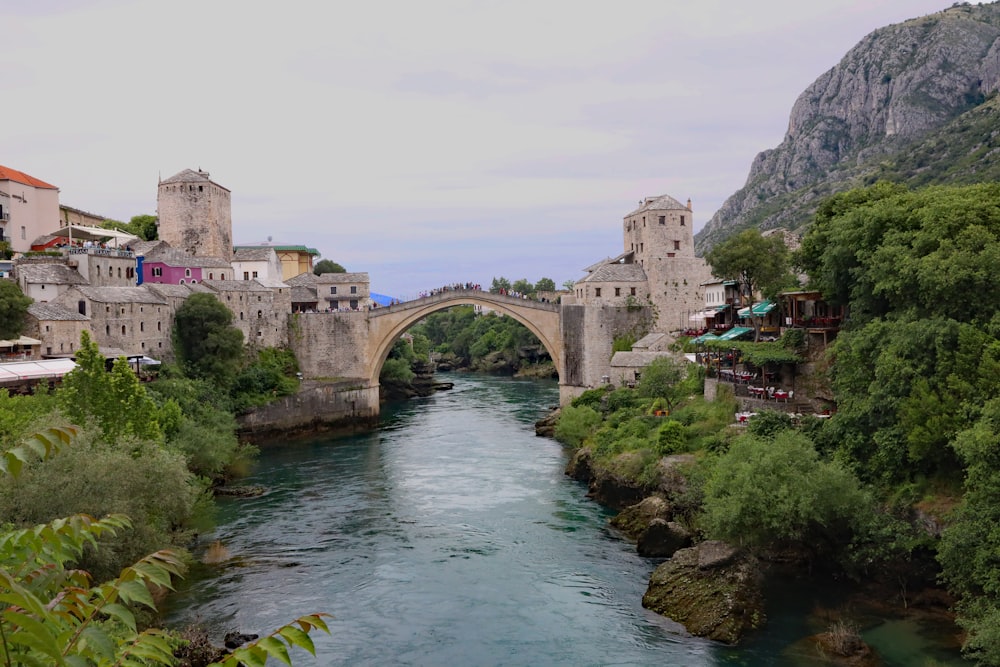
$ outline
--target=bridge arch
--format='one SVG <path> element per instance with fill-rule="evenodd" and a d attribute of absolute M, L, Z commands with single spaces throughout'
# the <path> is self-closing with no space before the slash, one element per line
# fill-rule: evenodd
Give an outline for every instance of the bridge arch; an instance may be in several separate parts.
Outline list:
<path fill-rule="evenodd" d="M 537 337 L 553 360 L 560 378 L 564 377 L 562 341 L 560 331 L 560 310 L 557 304 L 547 303 L 494 294 L 478 290 L 447 290 L 430 296 L 369 311 L 369 334 L 370 386 L 377 386 L 381 369 L 395 342 L 405 331 L 432 313 L 458 305 L 479 305 L 510 316 L 523 325 Z"/>

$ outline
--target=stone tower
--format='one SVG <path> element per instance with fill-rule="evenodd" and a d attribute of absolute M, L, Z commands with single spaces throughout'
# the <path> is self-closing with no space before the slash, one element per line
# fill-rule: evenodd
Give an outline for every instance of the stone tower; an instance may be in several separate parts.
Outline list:
<path fill-rule="evenodd" d="M 232 238 L 231 196 L 229 190 L 210 180 L 208 172 L 187 169 L 159 183 L 157 201 L 159 239 L 167 242 L 174 248 L 180 249 L 198 257 L 219 258 L 231 262 L 233 249 Z"/>
<path fill-rule="evenodd" d="M 668 331 L 688 327 L 689 315 L 704 309 L 704 298 L 701 284 L 711 278 L 711 271 L 703 259 L 696 257 L 693 236 L 693 216 L 690 201 L 685 205 L 667 195 L 648 197 L 639 203 L 639 207 L 625 216 L 623 224 L 625 253 L 633 253 L 633 261 L 642 267 L 648 279 L 649 297 L 657 309 L 657 330 Z"/>

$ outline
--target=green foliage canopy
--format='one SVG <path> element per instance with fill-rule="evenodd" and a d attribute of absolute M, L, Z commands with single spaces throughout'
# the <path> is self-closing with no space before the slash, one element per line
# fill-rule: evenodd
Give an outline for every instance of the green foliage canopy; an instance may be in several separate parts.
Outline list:
<path fill-rule="evenodd" d="M 198 293 L 190 296 L 177 310 L 173 332 L 175 352 L 190 376 L 210 380 L 219 386 L 228 387 L 240 366 L 243 352 L 243 333 L 232 325 L 232 313 L 211 294 Z"/>
<path fill-rule="evenodd" d="M 328 259 L 322 259 L 314 265 L 313 272 L 316 275 L 320 275 L 328 273 L 345 273 L 346 269 L 340 264 Z"/>
<path fill-rule="evenodd" d="M 821 460 L 807 437 L 790 430 L 782 430 L 772 438 L 747 435 L 740 438 L 716 461 L 705 487 L 704 514 L 705 529 L 712 537 L 755 548 L 792 543 L 825 551 L 849 537 L 853 531 L 853 519 L 869 508 L 869 500 L 852 474 L 837 463 Z"/>
<path fill-rule="evenodd" d="M 95 342 L 91 340 L 88 331 L 83 331 L 80 346 L 76 356 L 77 368 L 65 376 L 56 396 L 67 417 L 75 423 L 95 423 L 106 442 L 115 442 L 125 439 L 138 439 L 159 440 L 163 437 L 158 421 L 159 411 L 124 358 L 120 357 L 114 361 L 110 374 L 106 369 L 106 360 Z"/>
<path fill-rule="evenodd" d="M 0 279 L 0 339 L 15 339 L 20 336 L 28 309 L 34 301 L 23 293 L 17 283 L 12 280 Z"/>

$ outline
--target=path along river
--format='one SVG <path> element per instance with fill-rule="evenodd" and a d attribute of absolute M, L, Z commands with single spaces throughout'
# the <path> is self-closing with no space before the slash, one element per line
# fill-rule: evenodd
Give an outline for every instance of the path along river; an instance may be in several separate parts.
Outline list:
<path fill-rule="evenodd" d="M 610 513 L 585 497 L 586 487 L 563 476 L 567 453 L 557 442 L 534 436 L 533 423 L 559 400 L 556 383 L 454 374 L 455 389 L 428 398 L 385 407 L 378 430 L 351 436 L 276 444 L 263 447 L 256 470 L 246 482 L 269 489 L 259 498 L 223 501 L 217 529 L 204 542 L 221 540 L 235 559 L 225 566 L 194 570 L 172 599 L 167 623 L 175 628 L 199 621 L 218 639 L 228 630 L 265 633 L 305 613 L 329 612 L 331 636 L 316 633 L 317 659 L 296 651 L 295 665 L 535 666 L 554 665 L 718 666 L 819 665 L 812 649 L 795 640 L 826 628 L 809 626 L 807 612 L 814 602 L 792 593 L 771 611 L 768 629 L 743 647 L 731 648 L 687 636 L 679 626 L 642 608 L 640 601 L 655 562 L 642 558 L 606 526 Z M 892 655 L 888 666 L 951 665 L 956 654 L 936 651 L 931 639 L 908 624 L 881 623 L 869 638 Z"/>

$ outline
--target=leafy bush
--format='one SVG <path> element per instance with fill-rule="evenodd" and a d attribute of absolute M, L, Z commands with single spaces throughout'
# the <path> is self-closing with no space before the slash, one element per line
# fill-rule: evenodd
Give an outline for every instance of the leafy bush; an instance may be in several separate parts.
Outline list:
<path fill-rule="evenodd" d="M 0 515 L 17 525 L 45 523 L 63 516 L 82 513 L 97 517 L 113 514 L 126 514 L 134 521 L 131 530 L 120 532 L 113 542 L 106 539 L 99 550 L 88 550 L 80 562 L 99 582 L 112 577 L 123 568 L 147 554 L 170 545 L 185 545 L 190 537 L 183 527 L 193 519 L 197 501 L 203 490 L 188 470 L 183 457 L 154 444 L 141 444 L 137 457 L 128 449 L 101 443 L 96 435 L 84 433 L 75 444 L 46 461 L 26 466 L 18 480 L 0 487 Z"/>
<path fill-rule="evenodd" d="M 415 376 L 410 364 L 406 359 L 386 359 L 380 373 L 380 382 L 389 382 L 410 383 Z"/>
<path fill-rule="evenodd" d="M 657 432 L 657 453 L 662 456 L 678 453 L 685 451 L 687 442 L 687 434 L 684 425 L 677 421 L 672 419 L 667 419 L 660 427 Z"/>
<path fill-rule="evenodd" d="M 751 435 L 766 438 L 772 438 L 779 432 L 793 428 L 791 417 L 788 413 L 774 410 L 765 410 L 758 413 L 750 419 L 747 425 L 747 432 Z"/>
<path fill-rule="evenodd" d="M 870 503 L 855 477 L 838 464 L 820 460 L 811 443 L 796 431 L 781 431 L 773 440 L 747 435 L 736 440 L 725 454 L 718 458 L 706 485 L 703 518 L 707 532 L 713 537 L 753 547 L 764 547 L 788 542 L 815 547 L 822 543 L 823 550 L 833 550 L 835 545 L 848 543 L 857 519 L 868 511 Z"/>
<path fill-rule="evenodd" d="M 579 447 L 597 428 L 601 422 L 601 415 L 591 407 L 570 405 L 562 408 L 559 419 L 554 430 L 554 436 L 558 441 L 573 447 Z"/>
<path fill-rule="evenodd" d="M 587 390 L 572 400 L 571 405 L 575 407 L 587 406 L 600 411 L 605 397 L 612 389 L 611 385 Z"/>

